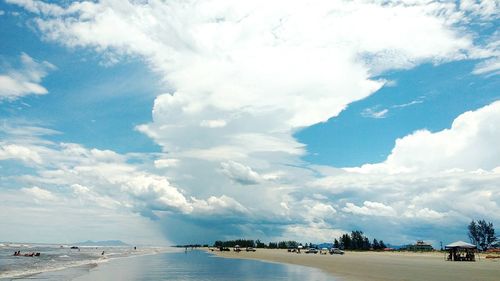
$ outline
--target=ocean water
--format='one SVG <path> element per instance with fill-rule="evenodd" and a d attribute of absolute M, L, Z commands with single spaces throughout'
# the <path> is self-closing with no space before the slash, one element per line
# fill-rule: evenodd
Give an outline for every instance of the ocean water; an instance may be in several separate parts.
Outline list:
<path fill-rule="evenodd" d="M 296 281 L 311 280 L 323 281 L 335 279 L 331 276 L 317 269 L 293 265 L 263 262 L 254 260 L 232 259 L 221 258 L 200 250 L 189 250 L 185 252 L 169 252 L 151 255 L 133 256 L 123 256 L 93 265 L 71 267 L 64 270 L 52 271 L 15 279 L 17 281 L 29 280 L 80 281 L 112 280 L 133 281 L 181 280 L 186 281 L 196 280 L 211 281 L 220 281 L 239 280 L 243 281 L 260 280 L 267 280 L 271 281 L 284 280 Z"/>
<path fill-rule="evenodd" d="M 135 250 L 131 247 L 80 247 L 80 249 L 72 249 L 68 246 L 35 244 L 14 244 L 0 243 L 0 280 L 9 280 L 23 276 L 31 276 L 38 273 L 49 272 L 75 267 L 82 266 L 88 268 L 97 266 L 98 264 L 107 262 L 114 259 L 131 256 L 154 253 L 161 250 L 158 248 L 146 248 Z M 42 254 L 38 257 L 14 256 L 15 251 L 21 251 L 21 254 L 37 252 Z M 105 254 L 102 255 L 103 250 Z"/>

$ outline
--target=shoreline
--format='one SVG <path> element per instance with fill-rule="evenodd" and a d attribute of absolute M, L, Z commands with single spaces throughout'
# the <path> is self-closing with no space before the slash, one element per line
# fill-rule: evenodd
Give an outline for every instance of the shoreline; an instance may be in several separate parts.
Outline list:
<path fill-rule="evenodd" d="M 444 253 L 436 252 L 423 253 L 403 252 L 352 252 L 348 251 L 343 255 L 329 255 L 288 253 L 287 250 L 269 249 L 259 249 L 255 252 L 240 251 L 240 253 L 230 252 L 211 251 L 206 248 L 204 250 L 218 257 L 238 259 L 250 259 L 271 262 L 304 266 L 319 269 L 337 279 L 349 281 L 373 281 L 378 280 L 397 281 L 401 280 L 412 281 L 426 280 L 431 281 L 451 280 L 458 281 L 480 280 L 485 281 L 496 281 L 500 275 L 500 261 L 488 260 L 482 256 L 478 262 L 457 262 L 445 261 Z"/>
<path fill-rule="evenodd" d="M 57 276 L 61 275 L 66 276 L 71 280 L 89 273 L 92 269 L 96 268 L 100 265 L 106 264 L 117 260 L 129 258 L 143 257 L 144 256 L 155 255 L 172 252 L 176 252 L 175 248 L 165 247 L 156 247 L 151 249 L 152 251 L 137 252 L 136 254 L 127 256 L 107 256 L 93 260 L 89 260 L 79 263 L 67 266 L 41 269 L 35 272 L 17 273 L 0 277 L 0 281 L 19 280 L 19 281 L 28 280 L 45 280 L 50 279 L 51 276 Z"/>

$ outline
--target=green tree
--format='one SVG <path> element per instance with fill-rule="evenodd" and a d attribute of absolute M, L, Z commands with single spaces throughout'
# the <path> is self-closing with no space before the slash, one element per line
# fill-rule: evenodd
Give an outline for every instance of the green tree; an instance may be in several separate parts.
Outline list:
<path fill-rule="evenodd" d="M 494 243 L 496 239 L 495 235 L 495 231 L 492 223 L 484 220 L 479 220 L 476 222 L 473 220 L 468 226 L 468 234 L 471 241 L 474 244 L 479 248 L 483 250 L 486 250 Z"/>
<path fill-rule="evenodd" d="M 478 226 L 474 220 L 472 220 L 470 224 L 468 226 L 468 235 L 471 242 L 473 244 L 479 247 L 479 240 L 480 242 L 479 231 Z"/>
<path fill-rule="evenodd" d="M 340 246 L 339 242 L 337 238 L 334 239 L 333 247 L 336 248 L 340 248 Z"/>
<path fill-rule="evenodd" d="M 347 250 L 348 250 L 352 249 L 351 244 L 351 239 L 349 235 L 347 234 L 343 234 L 340 238 L 340 248 Z"/>
<path fill-rule="evenodd" d="M 266 247 L 265 243 L 261 242 L 260 240 L 256 240 L 255 243 L 257 248 L 264 248 Z"/>

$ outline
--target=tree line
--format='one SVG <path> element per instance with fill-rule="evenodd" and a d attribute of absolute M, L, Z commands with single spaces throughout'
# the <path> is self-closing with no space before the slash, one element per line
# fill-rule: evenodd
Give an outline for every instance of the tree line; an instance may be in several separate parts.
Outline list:
<path fill-rule="evenodd" d="M 334 239 L 333 243 L 333 247 L 348 250 L 382 250 L 388 247 L 383 240 L 374 239 L 370 240 L 361 230 L 356 230 L 349 233 L 344 233 L 339 237 Z M 486 250 L 496 244 L 500 244 L 500 240 L 495 237 L 495 230 L 492 223 L 484 220 L 472 221 L 468 226 L 468 235 L 472 243 L 482 250 Z M 272 249 L 280 249 L 295 248 L 299 246 L 317 248 L 317 245 L 310 243 L 303 244 L 296 241 L 285 241 L 264 243 L 259 240 L 243 239 L 238 239 L 234 240 L 222 241 L 218 240 L 212 245 L 215 247 L 233 247 L 237 245 L 241 247 L 267 248 Z M 197 247 L 201 245 L 186 245 Z"/>
<path fill-rule="evenodd" d="M 342 235 L 338 238 L 334 239 L 334 247 L 347 250 L 382 250 L 387 247 L 383 241 L 384 240 L 380 240 L 374 239 L 371 242 L 368 237 L 364 235 L 362 231 L 357 230 L 350 233 L 350 234 L 346 233 Z"/>
<path fill-rule="evenodd" d="M 349 234 L 343 234 L 341 237 L 334 239 L 333 247 L 348 250 L 381 250 L 387 247 L 383 241 L 381 240 L 374 239 L 370 241 L 363 233 L 362 231 L 357 230 L 352 232 Z M 235 247 L 237 244 L 241 247 L 268 248 L 269 249 L 281 249 L 296 248 L 299 246 L 303 246 L 306 248 L 318 248 L 318 246 L 311 243 L 307 243 L 303 244 L 293 240 L 285 241 L 264 243 L 259 240 L 243 239 L 238 239 L 234 240 L 222 241 L 219 240 L 214 242 L 213 247 Z"/>
<path fill-rule="evenodd" d="M 267 248 L 272 249 L 286 249 L 291 247 L 295 248 L 303 244 L 301 244 L 296 241 L 289 241 L 271 242 L 267 243 L 269 244 L 264 243 L 257 239 L 258 240 L 239 239 L 234 240 L 222 241 L 219 240 L 214 242 L 213 247 L 233 247 L 237 245 L 241 247 Z"/>

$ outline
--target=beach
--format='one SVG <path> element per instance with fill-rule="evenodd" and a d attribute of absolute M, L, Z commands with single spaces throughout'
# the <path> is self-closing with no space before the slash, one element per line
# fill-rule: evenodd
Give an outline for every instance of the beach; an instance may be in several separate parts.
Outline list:
<path fill-rule="evenodd" d="M 7 243 L 0 247 L 0 280 L 23 280 L 23 278 L 31 280 L 35 277 L 44 280 L 72 280 L 73 277 L 86 273 L 91 269 L 118 259 L 154 255 L 169 252 L 179 252 L 179 249 L 164 247 L 140 247 L 135 249 L 131 246 L 99 246 L 95 247 L 89 246 L 71 247 L 66 245 L 42 244 L 15 244 Z M 38 252 L 41 256 L 27 256 L 23 255 L 34 252 Z M 23 253 L 18 256 L 13 255 L 14 251 Z"/>
<path fill-rule="evenodd" d="M 395 280 L 418 281 L 440 281 L 444 280 L 463 281 L 478 280 L 485 281 L 498 281 L 500 277 L 500 261 L 488 260 L 482 257 L 476 262 L 452 262 L 444 260 L 444 253 L 435 252 L 423 253 L 401 252 L 347 252 L 343 255 L 298 254 L 276 249 L 257 249 L 256 252 L 232 252 L 209 251 L 218 256 L 227 258 L 250 259 L 298 265 L 316 268 L 333 275 L 337 280 L 356 281 Z"/>
<path fill-rule="evenodd" d="M 20 276 L 0 278 L 3 281 L 44 281 L 48 280 L 55 281 L 85 281 L 108 280 L 135 281 L 157 281 L 161 280 L 168 281 L 195 281 L 199 280 L 210 281 L 231 281 L 235 280 L 246 281 L 264 280 L 269 281 L 280 281 L 284 280 L 295 281 L 311 280 L 320 281 L 337 281 L 333 276 L 315 268 L 294 265 L 264 262 L 257 260 L 231 259 L 220 258 L 204 251 L 196 250 L 172 249 L 172 251 L 146 255 L 131 255 L 108 259 L 104 262 L 73 266 L 60 270 L 47 271 L 36 274 L 32 273 Z"/>

